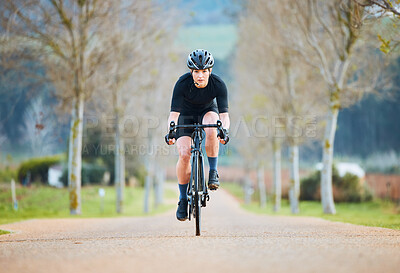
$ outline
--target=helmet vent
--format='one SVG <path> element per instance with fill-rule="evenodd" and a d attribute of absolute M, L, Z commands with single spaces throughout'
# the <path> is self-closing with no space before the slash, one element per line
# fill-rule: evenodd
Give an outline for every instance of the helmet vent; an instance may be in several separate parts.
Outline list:
<path fill-rule="evenodd" d="M 197 49 L 195 50 L 189 54 L 187 61 L 187 65 L 190 69 L 201 70 L 207 69 L 213 67 L 214 61 L 214 59 L 211 53 L 205 50 L 201 49 Z"/>

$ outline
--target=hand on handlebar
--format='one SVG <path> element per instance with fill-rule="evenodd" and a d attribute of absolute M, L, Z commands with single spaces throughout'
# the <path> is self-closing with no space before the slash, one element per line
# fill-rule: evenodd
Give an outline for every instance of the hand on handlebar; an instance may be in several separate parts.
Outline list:
<path fill-rule="evenodd" d="M 175 122 L 173 121 L 171 121 L 169 131 L 169 133 L 165 135 L 165 140 L 168 145 L 174 145 L 176 141 L 175 124 Z"/>
<path fill-rule="evenodd" d="M 216 125 L 212 124 L 200 125 L 195 125 L 193 126 L 200 126 L 195 128 L 213 127 L 217 127 L 218 132 L 217 136 L 221 144 L 227 144 L 229 141 L 229 133 L 227 129 L 222 128 L 222 123 L 219 119 L 216 124 Z M 179 126 L 180 125 L 176 126 L 174 121 L 171 121 L 169 131 L 169 133 L 165 135 L 165 141 L 168 145 L 172 145 L 175 144 L 176 140 L 176 130 Z M 191 126 L 189 125 L 181 125 L 181 127 L 183 127 L 187 128 L 187 127 L 191 128 Z"/>
<path fill-rule="evenodd" d="M 165 136 L 165 140 L 168 145 L 174 145 L 176 141 L 176 139 L 174 138 L 169 138 L 169 134 L 166 134 Z"/>
<path fill-rule="evenodd" d="M 227 129 L 221 128 L 221 130 L 220 128 L 217 136 L 221 144 L 225 144 L 224 145 L 228 143 L 229 141 L 229 131 Z"/>

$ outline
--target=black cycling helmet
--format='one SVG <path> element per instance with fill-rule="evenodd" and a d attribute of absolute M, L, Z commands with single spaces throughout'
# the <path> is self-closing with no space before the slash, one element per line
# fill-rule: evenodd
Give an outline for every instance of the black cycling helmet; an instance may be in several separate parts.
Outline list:
<path fill-rule="evenodd" d="M 201 49 L 197 49 L 193 51 L 193 52 L 189 54 L 187 61 L 187 65 L 189 69 L 200 70 L 209 69 L 207 68 L 212 68 L 214 64 L 214 59 L 211 53 L 206 50 Z"/>

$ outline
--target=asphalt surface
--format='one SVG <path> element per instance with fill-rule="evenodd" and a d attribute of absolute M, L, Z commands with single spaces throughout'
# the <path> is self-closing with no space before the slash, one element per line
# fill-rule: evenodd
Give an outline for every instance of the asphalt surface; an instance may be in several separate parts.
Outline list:
<path fill-rule="evenodd" d="M 400 272 L 400 231 L 331 222 L 316 218 L 261 216 L 251 214 L 242 210 L 235 199 L 221 189 L 211 195 L 211 200 L 203 211 L 202 220 L 203 233 L 200 237 L 195 237 L 195 221 L 178 222 L 175 218 L 175 210 L 155 217 L 132 218 L 32 220 L 0 226 L 0 229 L 10 230 L 14 233 L 0 236 L 0 272 L 57 272 L 189 272 L 380 272 Z"/>

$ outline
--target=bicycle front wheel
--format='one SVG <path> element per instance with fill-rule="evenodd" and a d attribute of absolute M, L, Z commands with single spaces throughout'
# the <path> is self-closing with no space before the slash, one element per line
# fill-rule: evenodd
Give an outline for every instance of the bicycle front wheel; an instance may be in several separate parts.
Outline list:
<path fill-rule="evenodd" d="M 201 187 L 200 182 L 201 184 L 200 172 L 199 163 L 200 157 L 198 152 L 196 152 L 194 156 L 194 160 L 192 168 L 194 181 L 193 205 L 194 211 L 194 216 L 196 224 L 196 236 L 200 236 L 201 232 L 201 199 L 199 193 Z"/>
<path fill-rule="evenodd" d="M 201 232 L 201 200 L 200 196 L 196 193 L 194 197 L 195 214 L 196 224 L 196 236 L 200 236 Z"/>

